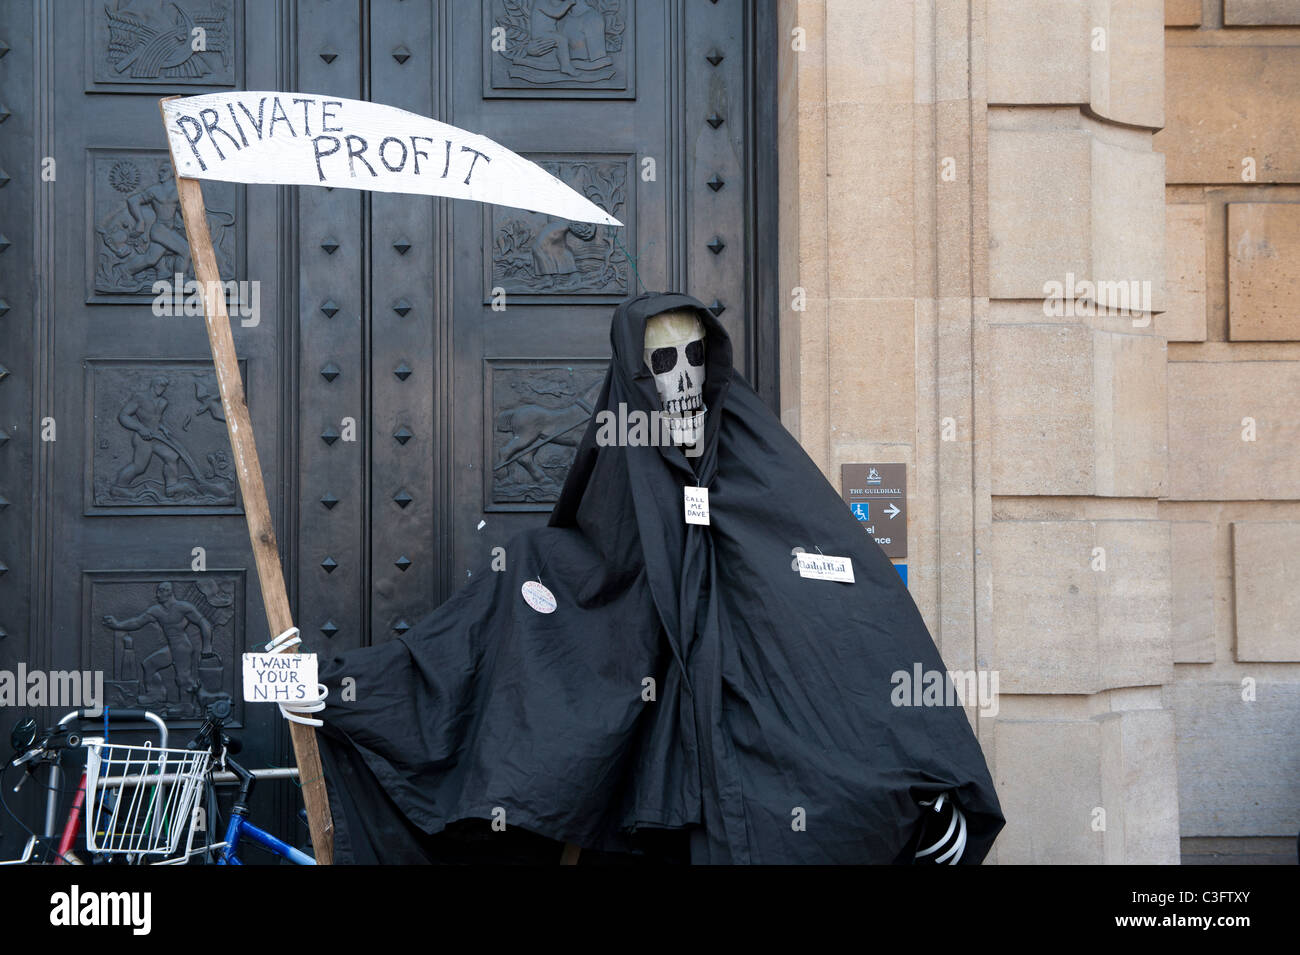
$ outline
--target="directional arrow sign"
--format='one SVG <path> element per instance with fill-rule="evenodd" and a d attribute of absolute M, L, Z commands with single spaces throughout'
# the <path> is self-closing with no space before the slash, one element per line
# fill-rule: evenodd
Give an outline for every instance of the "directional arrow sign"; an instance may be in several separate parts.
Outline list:
<path fill-rule="evenodd" d="M 162 103 L 164 124 L 178 176 L 249 183 L 313 185 L 463 198 L 546 213 L 563 219 L 619 226 L 619 221 L 544 169 L 485 137 L 396 107 L 320 94 L 274 91 L 235 91 L 174 98 Z"/>
<path fill-rule="evenodd" d="M 903 558 L 907 556 L 906 467 L 905 463 L 878 463 L 874 464 L 843 464 L 842 469 L 842 490 L 844 499 L 867 533 L 871 534 L 889 558 Z"/>

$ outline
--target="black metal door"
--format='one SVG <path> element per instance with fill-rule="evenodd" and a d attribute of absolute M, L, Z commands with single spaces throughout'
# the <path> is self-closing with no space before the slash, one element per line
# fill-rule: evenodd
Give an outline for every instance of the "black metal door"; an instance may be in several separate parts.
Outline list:
<path fill-rule="evenodd" d="M 183 737 L 206 700 L 232 697 L 250 765 L 284 765 L 290 756 L 278 714 L 239 702 L 239 655 L 268 637 L 202 319 L 186 312 L 184 278 L 192 277 L 157 107 L 159 96 L 231 89 L 301 89 L 392 104 L 482 133 L 537 161 L 626 222 L 617 244 L 595 229 L 513 209 L 347 190 L 203 184 L 208 214 L 230 302 L 232 321 L 295 617 L 308 647 L 323 654 L 393 638 L 446 598 L 516 529 L 544 521 L 562 482 L 608 349 L 608 320 L 615 303 L 644 287 L 692 292 L 719 311 L 752 380 L 775 407 L 774 30 L 770 5 L 752 0 L 26 0 L 0 10 L 0 389 L 0 669 L 103 671 L 108 704 L 159 709 Z M 279 787 L 263 801 L 287 830 L 296 794 Z M 4 729 L 21 713 L 6 706 Z"/>

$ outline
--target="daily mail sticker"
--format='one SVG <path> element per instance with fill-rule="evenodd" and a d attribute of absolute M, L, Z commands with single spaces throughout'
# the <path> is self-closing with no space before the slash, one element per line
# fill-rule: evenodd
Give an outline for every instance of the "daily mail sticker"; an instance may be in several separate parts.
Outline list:
<path fill-rule="evenodd" d="M 854 583 L 854 574 L 850 558 L 804 553 L 796 553 L 800 577 L 841 582 Z"/>
<path fill-rule="evenodd" d="M 313 701 L 318 696 L 317 657 L 314 653 L 244 653 L 242 657 L 243 683 L 243 700 L 251 702 L 289 703 Z"/>
<path fill-rule="evenodd" d="M 534 611 L 544 614 L 549 614 L 555 611 L 557 607 L 557 602 L 552 592 L 539 581 L 529 580 L 522 585 L 521 592 L 525 601 Z"/>
<path fill-rule="evenodd" d="M 708 490 L 706 487 L 685 486 L 684 491 L 685 522 L 689 524 L 710 525 Z"/>

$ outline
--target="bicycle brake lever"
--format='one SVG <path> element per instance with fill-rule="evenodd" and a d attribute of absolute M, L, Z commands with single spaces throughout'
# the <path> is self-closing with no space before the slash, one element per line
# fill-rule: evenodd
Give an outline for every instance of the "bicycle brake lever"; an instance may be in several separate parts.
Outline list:
<path fill-rule="evenodd" d="M 13 788 L 12 792 L 17 793 L 28 779 L 30 777 L 34 775 L 33 767 L 28 765 Z"/>
<path fill-rule="evenodd" d="M 28 762 L 34 759 L 44 751 L 42 748 L 34 748 L 27 751 L 21 756 L 12 761 L 12 766 L 18 766 Z"/>

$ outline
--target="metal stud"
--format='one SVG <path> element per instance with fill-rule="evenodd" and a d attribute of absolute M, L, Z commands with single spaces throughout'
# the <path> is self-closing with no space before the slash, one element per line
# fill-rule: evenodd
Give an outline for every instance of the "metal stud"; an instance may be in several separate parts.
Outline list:
<path fill-rule="evenodd" d="M 393 311 L 403 318 L 409 313 L 413 306 L 409 302 L 404 299 L 399 299 L 393 306 Z"/>
<path fill-rule="evenodd" d="M 392 51 L 392 55 L 393 57 L 399 65 L 404 64 L 411 57 L 411 52 L 404 46 L 400 46 Z"/>
<path fill-rule="evenodd" d="M 7 377 L 9 373 L 8 369 L 1 365 L 0 366 L 0 383 Z"/>
<path fill-rule="evenodd" d="M 6 106 L 0 103 L 0 123 L 2 123 L 12 115 Z"/>
<path fill-rule="evenodd" d="M 721 53 L 716 47 L 710 51 L 706 58 L 712 66 L 717 67 L 725 58 L 723 53 Z"/>
<path fill-rule="evenodd" d="M 393 436 L 398 443 L 404 446 L 413 436 L 412 432 L 404 426 L 402 426 L 394 432 Z"/>
<path fill-rule="evenodd" d="M 327 622 L 320 627 L 320 632 L 327 638 L 331 638 L 337 634 L 340 628 L 331 620 L 327 620 Z"/>
<path fill-rule="evenodd" d="M 330 362 L 321 368 L 320 373 L 328 382 L 331 382 L 341 374 L 341 369 L 334 362 Z"/>
<path fill-rule="evenodd" d="M 0 234 L 0 253 L 2 253 L 8 249 L 11 244 L 9 240 L 2 234 Z"/>
<path fill-rule="evenodd" d="M 716 298 L 714 300 L 708 307 L 715 317 L 719 317 L 725 310 L 727 307 Z"/>
<path fill-rule="evenodd" d="M 724 241 L 718 236 L 714 236 L 712 240 L 706 246 L 713 254 L 718 255 L 724 250 L 726 246 Z"/>
<path fill-rule="evenodd" d="M 399 254 L 404 256 L 411 248 L 411 243 L 403 238 L 393 243 L 393 247 Z"/>
<path fill-rule="evenodd" d="M 331 574 L 338 567 L 338 563 L 331 557 L 327 557 L 321 562 L 320 566 L 325 570 L 327 574 Z"/>
<path fill-rule="evenodd" d="M 10 306 L 8 304 L 6 300 L 0 299 L 0 317 L 3 317 L 10 310 Z"/>
<path fill-rule="evenodd" d="M 400 571 L 404 572 L 411 566 L 412 562 L 409 558 L 402 556 L 395 561 L 395 565 Z"/>
<path fill-rule="evenodd" d="M 321 435 L 322 440 L 328 445 L 332 446 L 340 437 L 339 433 L 331 427 L 324 431 Z"/>
<path fill-rule="evenodd" d="M 400 620 L 394 625 L 393 630 L 395 633 L 402 634 L 410 630 L 411 626 L 405 619 Z"/>
<path fill-rule="evenodd" d="M 326 50 L 328 51 L 323 51 L 319 54 L 321 59 L 327 64 L 331 64 L 337 58 L 338 54 L 335 52 Z"/>
<path fill-rule="evenodd" d="M 706 183 L 710 189 L 716 192 L 720 190 L 724 187 L 725 183 L 717 173 Z"/>
<path fill-rule="evenodd" d="M 0 188 L 2 188 L 8 184 L 12 180 L 4 170 L 0 169 Z"/>
<path fill-rule="evenodd" d="M 413 500 L 412 496 L 404 489 L 398 492 L 393 498 L 393 500 L 400 508 L 405 509 Z"/>
<path fill-rule="evenodd" d="M 6 53 L 9 52 L 10 48 L 4 41 L 0 40 L 0 58 L 3 58 Z"/>
<path fill-rule="evenodd" d="M 10 437 L 6 431 L 0 430 L 0 447 L 3 447 L 9 441 Z"/>
<path fill-rule="evenodd" d="M 394 369 L 395 376 L 400 380 L 405 381 L 412 373 L 412 369 L 404 362 Z"/>
<path fill-rule="evenodd" d="M 708 117 L 706 121 L 713 129 L 717 129 L 725 122 L 724 117 L 715 112 Z"/>
<path fill-rule="evenodd" d="M 339 499 L 331 493 L 328 493 L 320 499 L 320 503 L 328 510 L 332 510 L 336 506 L 339 501 Z"/>
<path fill-rule="evenodd" d="M 331 238 L 322 243 L 320 247 L 328 254 L 331 255 L 339 248 L 339 244 L 337 240 Z"/>
<path fill-rule="evenodd" d="M 3 511 L 10 503 L 7 499 L 0 495 L 0 511 Z"/>
<path fill-rule="evenodd" d="M 327 317 L 332 319 L 341 308 L 331 298 L 321 305 L 320 309 Z"/>

